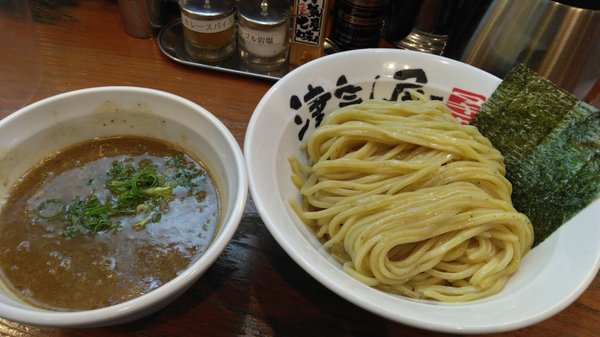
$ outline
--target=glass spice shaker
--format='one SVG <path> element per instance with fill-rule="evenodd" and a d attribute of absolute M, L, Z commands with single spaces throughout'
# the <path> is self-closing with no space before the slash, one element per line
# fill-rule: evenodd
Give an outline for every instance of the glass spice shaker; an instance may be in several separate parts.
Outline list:
<path fill-rule="evenodd" d="M 240 57 L 246 66 L 260 70 L 271 70 L 279 68 L 286 63 L 289 53 L 289 43 L 290 21 L 289 13 L 290 7 L 288 0 L 245 0 L 238 3 L 238 42 Z"/>
<path fill-rule="evenodd" d="M 236 0 L 180 0 L 179 3 L 181 11 L 181 20 L 183 28 L 185 48 L 189 55 L 193 58 L 201 61 L 212 62 L 216 62 L 224 60 L 232 56 L 236 49 L 235 28 Z"/>
<path fill-rule="evenodd" d="M 455 24 L 456 19 L 460 13 L 462 4 L 467 3 L 460 0 L 423 0 L 420 8 L 415 20 L 414 26 L 409 34 L 401 40 L 395 44 L 398 48 L 403 49 L 414 50 L 433 54 L 442 55 L 445 49 L 452 29 Z M 479 5 L 477 2 L 469 2 L 469 6 Z"/>

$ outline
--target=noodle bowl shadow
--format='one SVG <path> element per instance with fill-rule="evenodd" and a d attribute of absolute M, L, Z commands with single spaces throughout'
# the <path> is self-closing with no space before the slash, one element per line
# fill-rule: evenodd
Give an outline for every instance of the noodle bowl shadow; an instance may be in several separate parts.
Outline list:
<path fill-rule="evenodd" d="M 132 87 L 99 87 L 74 91 L 48 98 L 25 107 L 0 122 L 0 172 L 2 179 L 0 186 L 0 195 L 4 197 L 15 181 L 35 164 L 48 155 L 69 146 L 98 137 L 121 136 L 148 137 L 176 145 L 201 161 L 217 183 L 221 196 L 221 220 L 211 242 L 204 253 L 195 259 L 173 279 L 152 291 L 128 301 L 99 309 L 79 311 L 54 311 L 35 308 L 24 303 L 14 297 L 0 283 L 0 317 L 37 326 L 78 327 L 107 326 L 131 321 L 156 311 L 170 303 L 195 283 L 220 255 L 233 236 L 241 220 L 247 197 L 247 175 L 242 151 L 232 134 L 215 116 L 195 103 L 169 93 L 151 89 Z"/>
<path fill-rule="evenodd" d="M 500 79 L 476 68 L 444 57 L 403 50 L 383 49 L 364 49 L 326 56 L 297 68 L 277 82 L 264 96 L 253 113 L 246 134 L 244 149 L 249 176 L 250 191 L 258 211 L 266 226 L 283 249 L 309 274 L 325 286 L 347 300 L 378 315 L 400 323 L 430 330 L 453 333 L 489 333 L 509 331 L 532 325 L 556 314 L 576 300 L 592 281 L 600 266 L 600 225 L 593 219 L 600 214 L 600 202 L 595 202 L 571 220 L 549 238 L 526 255 L 518 271 L 498 294 L 482 299 L 461 303 L 445 303 L 401 297 L 366 286 L 344 272 L 341 265 L 327 252 L 312 230 L 299 219 L 289 204 L 290 199 L 300 201 L 300 194 L 291 179 L 292 173 L 288 159 L 291 155 L 302 160 L 306 155 L 300 151 L 300 145 L 325 115 L 341 107 L 369 99 L 403 100 L 408 90 L 418 90 L 431 99 L 442 100 L 452 110 L 455 117 L 466 122 L 500 83 Z M 566 274 L 572 275 L 564 280 Z"/>

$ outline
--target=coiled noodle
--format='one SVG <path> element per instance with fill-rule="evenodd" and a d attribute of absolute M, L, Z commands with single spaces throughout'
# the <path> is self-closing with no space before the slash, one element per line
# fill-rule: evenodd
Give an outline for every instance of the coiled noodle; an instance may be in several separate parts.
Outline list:
<path fill-rule="evenodd" d="M 331 254 L 342 263 L 345 271 L 365 284 L 408 297 L 448 301 L 467 301 L 492 295 L 502 289 L 510 276 L 516 272 L 523 256 L 532 247 L 533 229 L 528 218 L 514 209 L 511 202 L 511 185 L 505 177 L 503 157 L 474 126 L 462 125 L 452 117 L 443 103 L 417 96 L 415 100 L 402 102 L 370 101 L 342 108 L 330 114 L 302 145 L 307 154 L 308 164 L 304 165 L 294 157 L 290 158 L 294 182 L 302 195 L 301 204 L 292 200 L 291 205 L 302 220 L 312 228 Z"/>

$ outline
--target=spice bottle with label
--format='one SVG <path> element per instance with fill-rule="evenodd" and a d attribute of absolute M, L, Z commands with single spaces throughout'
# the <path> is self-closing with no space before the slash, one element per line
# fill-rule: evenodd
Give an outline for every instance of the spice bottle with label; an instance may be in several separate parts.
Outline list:
<path fill-rule="evenodd" d="M 331 0 L 292 0 L 292 22 L 290 50 L 290 59 L 289 63 L 294 66 L 298 66 L 322 56 L 324 52 L 328 14 Z"/>
<path fill-rule="evenodd" d="M 262 70 L 271 70 L 279 68 L 287 62 L 289 51 L 289 41 L 290 23 L 289 12 L 290 6 L 288 0 L 247 0 L 238 2 L 238 46 L 241 60 L 247 67 Z"/>
<path fill-rule="evenodd" d="M 180 0 L 181 18 L 183 29 L 185 49 L 191 57 L 200 61 L 211 62 L 215 62 L 224 60 L 232 56 L 236 49 L 236 31 L 235 24 L 236 0 Z"/>

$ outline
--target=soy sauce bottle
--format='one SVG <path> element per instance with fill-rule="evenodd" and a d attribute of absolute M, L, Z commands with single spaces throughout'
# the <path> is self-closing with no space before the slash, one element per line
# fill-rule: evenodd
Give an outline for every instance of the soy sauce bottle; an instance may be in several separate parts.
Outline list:
<path fill-rule="evenodd" d="M 383 22 L 388 4 L 388 0 L 335 0 L 331 32 L 331 40 L 342 50 L 346 50 L 378 47 Z"/>

